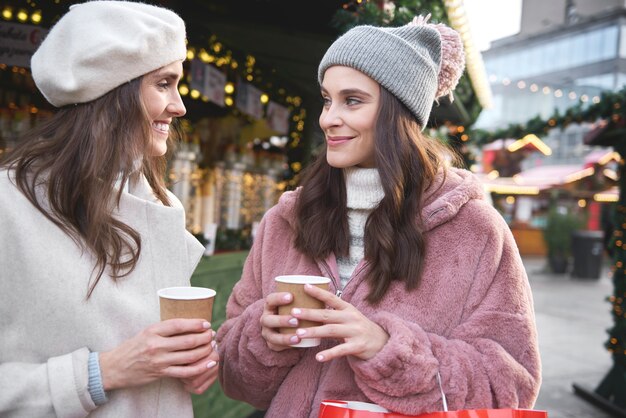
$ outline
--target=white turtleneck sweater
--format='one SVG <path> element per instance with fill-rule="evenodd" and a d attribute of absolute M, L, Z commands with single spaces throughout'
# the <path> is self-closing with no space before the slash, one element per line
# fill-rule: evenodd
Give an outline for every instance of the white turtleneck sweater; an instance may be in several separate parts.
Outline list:
<path fill-rule="evenodd" d="M 384 196 L 384 191 L 381 183 L 379 174 L 377 168 L 365 168 L 351 167 L 344 169 L 344 176 L 346 187 L 349 229 L 350 235 L 349 256 L 341 256 L 337 257 L 337 262 L 342 288 L 346 285 L 359 262 L 364 258 L 364 230 L 366 222 L 370 214 L 378 205 Z"/>

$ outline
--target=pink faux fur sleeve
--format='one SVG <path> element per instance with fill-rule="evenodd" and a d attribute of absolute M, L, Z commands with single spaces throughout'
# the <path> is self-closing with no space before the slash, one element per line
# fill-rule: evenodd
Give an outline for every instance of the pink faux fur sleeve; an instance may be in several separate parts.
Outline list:
<path fill-rule="evenodd" d="M 267 223 L 267 217 L 260 224 L 255 243 L 245 263 L 241 279 L 234 287 L 227 305 L 227 319 L 219 329 L 216 337 L 222 361 L 220 365 L 220 383 L 225 393 L 232 398 L 245 401 L 260 409 L 267 408 L 290 368 L 299 361 L 301 352 L 295 349 L 278 352 L 270 350 L 261 334 L 260 318 L 263 312 L 265 296 L 271 292 L 271 287 L 262 283 L 262 261 L 267 248 L 263 246 Z"/>
<path fill-rule="evenodd" d="M 378 355 L 366 362 L 351 358 L 349 362 L 355 374 L 356 383 L 369 399 L 392 410 L 407 413 L 441 410 L 441 393 L 436 379 L 437 371 L 441 376 L 449 410 L 492 407 L 511 407 L 532 408 L 539 390 L 541 372 L 533 305 L 527 277 L 510 230 L 499 217 L 481 209 L 480 204 L 470 203 L 464 210 L 483 211 L 483 219 L 477 225 L 488 230 L 483 239 L 476 241 L 470 251 L 477 253 L 476 268 L 473 273 L 474 279 L 464 306 L 456 305 L 451 291 L 448 309 L 462 311 L 461 321 L 450 330 L 449 335 L 427 332 L 418 324 L 392 312 L 382 311 L 373 314 L 371 318 L 385 329 L 390 335 L 388 343 Z M 446 304 L 445 295 L 439 295 L 436 304 Z"/>

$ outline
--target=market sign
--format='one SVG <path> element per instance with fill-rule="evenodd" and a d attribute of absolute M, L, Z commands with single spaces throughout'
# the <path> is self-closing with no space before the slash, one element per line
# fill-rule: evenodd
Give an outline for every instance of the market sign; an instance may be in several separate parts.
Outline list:
<path fill-rule="evenodd" d="M 226 75 L 218 69 L 212 66 L 203 63 L 199 60 L 195 59 L 191 61 L 191 88 L 197 90 L 210 101 L 224 108 L 225 91 L 224 90 L 227 80 Z"/>
<path fill-rule="evenodd" d="M 261 119 L 263 116 L 263 105 L 260 100 L 262 92 L 251 84 L 239 80 L 237 84 L 237 93 L 235 103 L 237 108 L 244 113 L 256 119 Z"/>
<path fill-rule="evenodd" d="M 31 57 L 48 31 L 38 26 L 3 22 L 0 21 L 0 64 L 23 67 L 30 67 L 30 61 Z"/>
<path fill-rule="evenodd" d="M 268 121 L 270 128 L 274 130 L 283 135 L 288 134 L 289 130 L 289 109 L 272 101 L 270 101 L 268 105 L 266 117 Z"/>

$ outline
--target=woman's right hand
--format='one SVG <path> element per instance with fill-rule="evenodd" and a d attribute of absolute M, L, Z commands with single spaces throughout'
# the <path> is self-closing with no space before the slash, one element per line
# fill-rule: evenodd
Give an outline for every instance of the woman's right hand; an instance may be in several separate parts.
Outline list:
<path fill-rule="evenodd" d="M 198 361 L 209 356 L 213 349 L 211 343 L 213 333 L 208 322 L 200 319 L 171 319 L 151 325 L 135 336 L 127 340 L 113 350 L 99 353 L 99 360 L 103 384 L 105 391 L 126 387 L 137 386 L 149 383 L 163 377 L 170 377 L 182 379 L 187 379 L 205 373 L 210 365 Z"/>
<path fill-rule="evenodd" d="M 293 295 L 288 292 L 270 293 L 266 298 L 263 313 L 260 319 L 260 323 L 262 328 L 261 333 L 267 344 L 270 349 L 276 351 L 282 351 L 291 347 L 291 345 L 301 341 L 295 334 L 298 325 L 298 321 L 290 315 L 278 315 L 278 306 L 289 304 L 293 299 Z M 294 331 L 294 335 L 282 334 L 278 332 L 280 327 L 291 327 Z"/>

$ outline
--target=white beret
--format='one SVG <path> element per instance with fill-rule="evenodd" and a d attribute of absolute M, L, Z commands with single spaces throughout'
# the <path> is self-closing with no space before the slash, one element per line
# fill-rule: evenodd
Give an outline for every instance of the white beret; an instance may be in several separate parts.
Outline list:
<path fill-rule="evenodd" d="M 57 107 L 92 101 L 126 82 L 172 63 L 186 59 L 185 23 L 176 13 L 161 7 L 130 1 L 91 1 L 71 6 L 69 11 L 54 25 L 31 59 L 32 76 L 38 88 L 49 102 Z"/>

